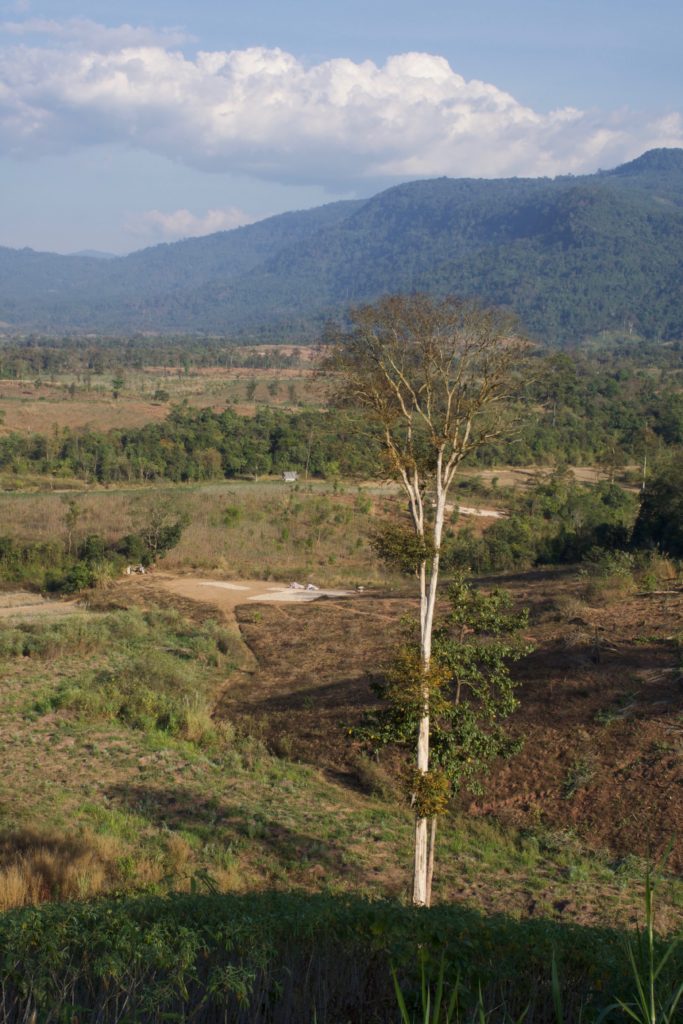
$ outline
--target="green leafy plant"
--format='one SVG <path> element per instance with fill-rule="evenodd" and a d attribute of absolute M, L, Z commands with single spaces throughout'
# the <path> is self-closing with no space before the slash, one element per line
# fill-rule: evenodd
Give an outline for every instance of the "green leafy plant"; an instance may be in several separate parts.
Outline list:
<path fill-rule="evenodd" d="M 604 1010 L 599 1017 L 597 1024 L 611 1016 L 615 1010 L 619 1010 L 637 1024 L 672 1024 L 679 1019 L 678 1008 L 683 996 L 683 981 L 665 990 L 660 982 L 664 970 L 681 943 L 680 935 L 674 936 L 661 954 L 657 955 L 655 931 L 655 873 L 648 863 L 645 881 L 645 926 L 635 942 L 627 941 L 626 950 L 634 987 L 634 997 L 629 1001 L 619 999 Z"/>
<path fill-rule="evenodd" d="M 391 965 L 391 973 L 402 1024 L 449 1024 L 456 1019 L 454 1015 L 458 1006 L 460 987 L 460 974 L 457 975 L 447 1004 L 444 1004 L 445 959 L 441 957 L 434 993 L 428 977 L 425 952 L 420 949 L 420 982 L 421 1009 L 418 1017 L 411 1016 L 408 1010 L 406 1000 L 400 985 L 395 967 Z M 442 1005 L 444 1006 L 445 1016 L 442 1016 Z"/>

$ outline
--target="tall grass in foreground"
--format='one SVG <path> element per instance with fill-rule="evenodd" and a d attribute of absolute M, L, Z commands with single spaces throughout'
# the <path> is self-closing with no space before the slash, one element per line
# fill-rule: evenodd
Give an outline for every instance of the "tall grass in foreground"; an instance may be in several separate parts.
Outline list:
<path fill-rule="evenodd" d="M 645 925 L 635 938 L 623 937 L 626 957 L 631 971 L 630 995 L 616 998 L 597 1014 L 586 1009 L 590 1000 L 581 1001 L 576 1014 L 566 1015 L 563 988 L 556 948 L 552 949 L 550 968 L 550 988 L 552 1000 L 553 1024 L 566 1024 L 570 1021 L 600 1024 L 609 1021 L 634 1021 L 638 1024 L 674 1024 L 679 1019 L 678 1010 L 683 995 L 682 962 L 677 973 L 665 975 L 668 964 L 675 959 L 681 948 L 681 935 L 675 935 L 664 945 L 655 933 L 655 879 L 652 867 L 648 863 L 645 881 Z M 424 949 L 420 949 L 418 956 L 420 971 L 420 985 L 413 1012 L 409 1011 L 407 998 L 400 985 L 395 967 L 391 965 L 391 975 L 401 1024 L 485 1024 L 495 1012 L 486 1004 L 480 981 L 469 1009 L 463 1010 L 463 990 L 460 970 L 451 978 L 447 978 L 445 955 L 441 957 L 435 979 L 430 978 Z M 527 1024 L 532 1008 L 531 1003 L 515 1016 L 503 1002 L 494 1009 L 504 1024 Z M 445 994 L 448 989 L 450 993 L 447 1003 Z"/>
<path fill-rule="evenodd" d="M 410 1015 L 398 978 L 396 970 L 392 964 L 391 973 L 400 1015 L 401 1024 L 432 1024 L 453 1024 L 456 1018 L 460 988 L 460 975 L 458 974 L 452 986 L 448 1001 L 444 1005 L 445 959 L 441 958 L 435 989 L 433 994 L 427 975 L 424 956 L 420 955 L 420 968 L 421 972 L 420 985 L 421 1007 L 417 1017 Z M 480 1003 L 483 1012 L 483 1002 L 480 989 Z M 445 1011 L 442 1016 L 442 1005 Z"/>
<path fill-rule="evenodd" d="M 600 1021 L 619 1009 L 630 1019 L 640 1024 L 673 1024 L 678 1018 L 678 1008 L 683 996 L 683 980 L 672 986 L 662 985 L 660 980 L 669 962 L 680 948 L 682 940 L 680 935 L 675 935 L 659 954 L 655 931 L 655 893 L 656 885 L 652 870 L 648 864 L 645 885 L 645 926 L 635 941 L 627 940 L 626 948 L 633 979 L 633 993 L 630 1000 L 619 999 L 604 1011 Z"/>

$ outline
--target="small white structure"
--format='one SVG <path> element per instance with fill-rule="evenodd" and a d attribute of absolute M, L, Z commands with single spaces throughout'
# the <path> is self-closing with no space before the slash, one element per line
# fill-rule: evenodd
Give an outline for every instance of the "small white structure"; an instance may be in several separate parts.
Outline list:
<path fill-rule="evenodd" d="M 284 482 L 291 483 L 296 483 L 298 480 L 298 473 L 294 471 L 284 471 L 282 475 Z"/>

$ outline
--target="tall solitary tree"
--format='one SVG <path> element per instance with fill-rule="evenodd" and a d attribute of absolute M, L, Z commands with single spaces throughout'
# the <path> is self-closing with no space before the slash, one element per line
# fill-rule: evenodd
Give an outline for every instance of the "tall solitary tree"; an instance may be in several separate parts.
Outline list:
<path fill-rule="evenodd" d="M 508 314 L 451 298 L 437 299 L 425 295 L 393 296 L 350 311 L 350 329 L 339 338 L 331 364 L 336 373 L 337 400 L 362 408 L 379 429 L 390 473 L 401 485 L 408 499 L 410 529 L 406 542 L 418 578 L 420 604 L 419 681 L 422 705 L 416 731 L 415 838 L 413 903 L 427 906 L 429 899 L 430 833 L 427 814 L 418 795 L 430 772 L 430 705 L 437 675 L 432 664 L 432 642 L 442 542 L 448 494 L 461 462 L 473 451 L 512 430 L 505 406 L 523 382 L 523 362 L 527 344 L 517 335 L 514 320 Z"/>

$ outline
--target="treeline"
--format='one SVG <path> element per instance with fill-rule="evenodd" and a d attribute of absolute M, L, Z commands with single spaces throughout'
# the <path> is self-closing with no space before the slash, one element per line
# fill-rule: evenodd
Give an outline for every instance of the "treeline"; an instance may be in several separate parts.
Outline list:
<path fill-rule="evenodd" d="M 583 562 L 599 571 L 628 573 L 639 568 L 647 571 L 652 554 L 658 553 L 677 559 L 683 558 L 683 453 L 675 450 L 663 458 L 648 478 L 646 486 L 640 494 L 627 491 L 618 485 L 605 480 L 591 486 L 581 485 L 567 468 L 552 472 L 530 489 L 523 491 L 508 490 L 497 496 L 510 511 L 509 516 L 494 522 L 479 536 L 468 526 L 455 530 L 455 523 L 447 530 L 443 558 L 445 571 L 467 567 L 479 573 L 525 569 L 533 566 L 570 564 Z M 483 489 L 479 481 L 465 479 L 456 488 L 455 495 Z"/>
<path fill-rule="evenodd" d="M 0 469 L 17 473 L 29 471 L 66 477 L 75 476 L 89 482 L 141 482 L 157 480 L 180 482 L 239 477 L 254 478 L 293 469 L 317 477 L 352 476 L 370 477 L 380 470 L 378 447 L 367 433 L 360 435 L 358 417 L 339 412 L 290 414 L 265 407 L 252 418 L 240 416 L 229 409 L 217 413 L 209 409 L 197 410 L 184 405 L 174 408 L 165 421 L 131 429 L 106 432 L 57 430 L 48 436 L 11 434 L 0 439 Z"/>
<path fill-rule="evenodd" d="M 617 485 L 605 481 L 590 487 L 578 483 L 570 472 L 561 470 L 551 474 L 530 490 L 522 492 L 506 492 L 499 497 L 511 511 L 509 517 L 495 521 L 479 536 L 467 525 L 460 529 L 450 528 L 445 541 L 444 566 L 447 571 L 464 567 L 480 573 L 525 569 L 535 566 L 578 563 L 595 551 L 627 550 L 630 546 L 634 523 L 638 512 L 638 497 Z"/>
<path fill-rule="evenodd" d="M 294 368 L 301 365 L 301 352 L 273 344 L 256 347 L 245 345 L 226 337 L 201 337 L 182 335 L 164 338 L 135 335 L 128 338 L 102 337 L 94 341 L 66 337 L 59 339 L 30 334 L 27 338 L 7 340 L 0 348 L 0 379 L 54 378 L 58 375 L 70 374 L 86 379 L 107 372 L 143 369 L 148 366 L 174 368 L 187 372 L 194 368 L 224 367 L 266 369 Z"/>
<path fill-rule="evenodd" d="M 254 417 L 242 417 L 230 409 L 220 412 L 176 405 L 164 421 L 141 427 L 108 431 L 57 429 L 46 435 L 10 433 L 0 438 L 0 471 L 20 475 L 28 472 L 102 483 L 166 480 L 177 482 L 242 477 L 255 478 L 292 469 L 311 477 L 373 477 L 384 473 L 380 440 L 358 412 L 337 410 L 290 412 L 263 406 Z M 549 361 L 540 359 L 523 401 L 514 412 L 517 423 L 499 443 L 490 444 L 474 457 L 479 465 L 511 464 L 518 465 L 598 464 L 611 479 L 627 464 L 640 463 L 661 451 L 683 445 L 683 392 L 681 388 L 680 353 L 668 349 L 668 363 L 659 369 L 605 357 L 598 360 L 559 353 Z"/>
<path fill-rule="evenodd" d="M 282 340 L 275 336 L 271 343 L 256 346 L 230 336 L 200 336 L 185 334 L 154 336 L 135 334 L 125 337 L 105 335 L 86 339 L 69 335 L 59 338 L 38 334 L 30 334 L 25 337 L 5 339 L 0 345 L 0 379 L 54 379 L 60 375 L 72 375 L 85 379 L 105 373 L 142 370 L 146 367 L 163 367 L 188 372 L 194 369 L 221 368 L 288 369 L 308 365 L 302 359 L 302 345 L 277 343 Z M 566 347 L 557 366 L 574 364 L 578 378 L 606 377 L 621 383 L 639 375 L 648 376 L 652 387 L 652 373 L 683 374 L 683 341 L 665 342 L 648 342 L 641 339 L 635 340 L 617 334 L 598 343 L 587 343 L 580 348 Z"/>
<path fill-rule="evenodd" d="M 544 362 L 539 360 L 538 369 L 527 389 L 523 408 L 518 410 L 518 429 L 485 449 L 481 456 L 490 464 L 551 464 L 555 462 L 602 464 L 610 474 L 628 462 L 641 462 L 646 452 L 651 456 L 663 448 L 683 444 L 683 368 L 680 345 L 675 344 L 643 362 L 643 355 L 635 346 L 626 358 L 616 350 L 590 355 L 578 352 L 557 354 Z"/>

